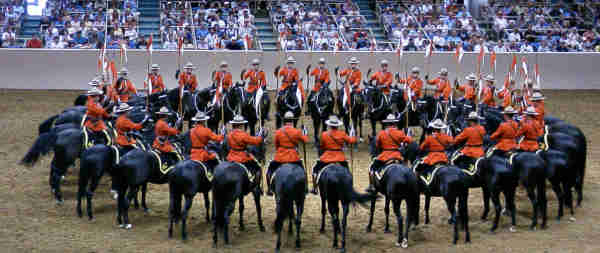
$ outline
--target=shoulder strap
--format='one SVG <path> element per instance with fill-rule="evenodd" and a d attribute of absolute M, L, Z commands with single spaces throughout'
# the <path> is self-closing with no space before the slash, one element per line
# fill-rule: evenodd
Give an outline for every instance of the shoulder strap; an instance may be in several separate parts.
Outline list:
<path fill-rule="evenodd" d="M 342 143 L 340 143 L 331 135 L 329 131 L 328 131 L 324 133 L 328 134 L 326 135 L 328 136 L 337 144 L 343 147 L 344 145 L 344 143 L 342 139 Z"/>
<path fill-rule="evenodd" d="M 390 129 L 386 129 L 385 131 L 384 129 L 384 132 L 396 145 L 400 147 L 401 146 L 391 135 L 388 130 Z"/>
<path fill-rule="evenodd" d="M 448 148 L 448 145 L 446 145 L 441 141 L 440 140 L 438 137 L 439 136 L 432 135 L 435 140 L 446 149 Z"/>

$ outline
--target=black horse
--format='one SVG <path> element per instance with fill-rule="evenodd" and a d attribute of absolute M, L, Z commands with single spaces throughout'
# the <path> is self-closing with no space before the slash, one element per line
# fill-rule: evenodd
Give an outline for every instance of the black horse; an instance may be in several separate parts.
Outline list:
<path fill-rule="evenodd" d="M 57 126 L 65 124 L 73 124 L 79 127 L 83 125 L 83 121 L 87 108 L 84 106 L 77 106 L 71 107 L 66 109 L 60 113 L 52 116 L 47 119 L 40 124 L 38 128 L 39 135 L 50 132 L 54 126 Z"/>
<path fill-rule="evenodd" d="M 117 220 L 119 225 L 123 228 L 129 229 L 133 227 L 129 221 L 128 210 L 130 202 L 137 194 L 140 187 L 142 187 L 142 206 L 145 212 L 149 210 L 145 201 L 145 186 L 147 183 L 160 184 L 168 183 L 169 175 L 173 170 L 169 170 L 166 174 L 161 171 L 161 166 L 160 162 L 155 156 L 153 152 L 140 149 L 134 149 L 122 156 L 114 171 L 113 177 L 118 195 L 118 211 Z M 171 138 L 171 143 L 179 145 L 183 154 L 188 154 L 190 146 L 189 132 Z M 148 139 L 154 139 L 152 136 Z"/>
<path fill-rule="evenodd" d="M 469 220 L 468 211 L 469 180 L 468 175 L 459 168 L 452 165 L 438 165 L 434 170 L 434 174 L 427 184 L 422 177 L 419 181 L 419 191 L 423 193 L 426 197 L 425 208 L 425 225 L 430 223 L 429 214 L 430 200 L 431 196 L 438 197 L 443 197 L 451 216 L 448 222 L 454 225 L 454 232 L 453 243 L 456 244 L 459 238 L 458 229 L 458 223 L 456 220 L 456 202 L 458 198 L 458 212 L 465 230 L 465 242 L 471 242 L 468 224 Z M 406 146 L 405 158 L 414 163 L 421 155 L 418 154 L 418 147 L 416 143 L 412 143 Z M 418 215 L 416 219 L 416 224 L 418 224 Z"/>
<path fill-rule="evenodd" d="M 389 211 L 390 199 L 393 205 L 393 210 L 397 218 L 398 228 L 396 245 L 404 248 L 408 248 L 408 232 L 412 224 L 414 224 L 413 218 L 418 215 L 419 208 L 418 204 L 419 192 L 418 180 L 412 170 L 401 163 L 397 161 L 392 161 L 384 166 L 375 176 L 378 180 L 374 187 L 377 191 L 385 196 L 385 206 L 384 210 L 385 214 L 385 233 L 390 233 L 389 224 Z M 371 200 L 371 205 L 369 222 L 366 229 L 367 233 L 371 231 L 375 209 L 375 200 Z M 404 230 L 401 209 L 402 200 L 406 202 L 406 208 L 407 212 L 406 221 L 406 230 Z M 377 155 L 375 146 L 374 137 L 369 140 L 369 148 L 372 156 Z"/>
<path fill-rule="evenodd" d="M 371 123 L 371 129 L 372 131 L 371 136 L 376 136 L 376 129 L 377 123 L 386 118 L 392 111 L 392 104 L 390 96 L 386 96 L 380 88 L 376 86 L 374 86 L 367 82 L 363 82 L 365 87 L 363 93 L 365 98 L 367 118 L 368 117 Z"/>
<path fill-rule="evenodd" d="M 240 230 L 245 230 L 245 226 L 243 220 L 244 205 L 243 200 L 244 196 L 252 192 L 255 201 L 258 223 L 260 231 L 264 232 L 265 230 L 262 219 L 262 211 L 260 203 L 260 185 L 257 183 L 259 179 L 254 177 L 248 169 L 237 163 L 227 162 L 222 162 L 214 170 L 214 175 L 212 184 L 213 214 L 213 239 L 214 247 L 217 246 L 219 228 L 223 229 L 224 238 L 225 244 L 229 244 L 228 226 L 229 228 L 230 217 L 234 210 L 236 200 L 239 200 L 239 210 L 240 218 L 239 220 Z M 257 160 L 259 164 L 264 162 L 265 158 L 264 141 L 261 145 L 249 147 L 248 150 Z"/>
<path fill-rule="evenodd" d="M 81 207 L 83 197 L 85 196 L 87 201 L 87 213 L 90 220 L 93 218 L 92 209 L 92 199 L 95 191 L 102 176 L 107 172 L 111 175 L 114 174 L 113 170 L 120 158 L 126 154 L 122 151 L 128 151 L 128 149 L 118 149 L 114 146 L 109 146 L 102 144 L 97 144 L 87 149 L 82 152 L 80 160 L 79 187 L 77 198 L 77 212 L 80 217 L 84 216 Z M 137 147 L 148 150 L 152 141 L 154 129 L 152 124 L 145 124 L 150 122 L 149 117 L 144 110 L 133 110 L 128 113 L 128 117 L 134 122 L 144 124 L 144 128 L 139 132 L 130 133 L 129 137 L 135 139 Z M 114 181 L 111 189 L 116 191 Z M 136 209 L 138 205 L 137 197 L 135 203 Z"/>
<path fill-rule="evenodd" d="M 189 211 L 192 205 L 194 196 L 198 193 L 203 193 L 206 212 L 206 221 L 210 223 L 210 203 L 208 194 L 212 187 L 212 172 L 207 166 L 208 164 L 201 162 L 189 160 L 185 160 L 177 163 L 168 177 L 170 198 L 169 215 L 169 231 L 168 229 L 169 238 L 172 238 L 174 224 L 181 220 L 182 222 L 181 232 L 183 241 L 187 239 L 186 223 Z M 219 144 L 209 143 L 207 149 L 218 154 L 222 158 L 221 147 Z M 184 209 L 182 211 L 182 195 L 185 199 Z"/>
<path fill-rule="evenodd" d="M 341 233 L 341 251 L 345 253 L 347 219 L 350 204 L 354 202 L 363 205 L 370 201 L 376 199 L 376 195 L 365 194 L 361 194 L 355 191 L 353 187 L 353 178 L 348 169 L 338 164 L 332 164 L 323 168 L 317 180 L 321 199 L 321 209 L 322 219 L 320 232 L 325 233 L 325 217 L 328 209 L 331 216 L 334 236 L 333 243 L 333 248 L 337 248 L 338 244 L 338 233 Z M 342 222 L 340 228 L 339 207 L 340 201 L 342 208 Z"/>
<path fill-rule="evenodd" d="M 248 122 L 246 127 L 250 129 L 250 134 L 254 135 L 256 131 L 256 124 L 260 122 L 263 126 L 267 117 L 268 109 L 269 105 L 265 103 L 266 99 L 267 93 L 262 93 L 258 98 L 252 93 L 247 92 L 244 87 L 244 83 L 237 83 L 231 87 L 225 99 L 225 117 L 227 123 L 234 115 L 241 114 Z"/>
<path fill-rule="evenodd" d="M 278 129 L 281 127 L 284 114 L 289 111 L 293 112 L 296 119 L 300 116 L 302 108 L 302 99 L 299 95 L 297 91 L 298 91 L 297 83 L 293 83 L 284 90 L 282 94 L 277 96 L 276 103 L 277 107 L 276 118 L 276 128 Z M 294 121 L 294 127 L 297 123 L 297 120 Z"/>
<path fill-rule="evenodd" d="M 359 136 L 361 139 L 363 135 L 362 126 L 363 115 L 365 110 L 365 100 L 364 91 L 360 92 L 350 92 L 350 101 L 344 101 L 344 92 L 341 88 L 338 92 L 337 106 L 339 115 L 343 120 L 346 132 L 347 132 L 352 128 L 358 131 Z M 350 123 L 352 120 L 352 126 Z"/>
<path fill-rule="evenodd" d="M 307 103 L 313 123 L 314 135 L 315 143 L 319 142 L 319 138 L 322 127 L 325 128 L 325 121 L 333 114 L 334 104 L 334 99 L 332 91 L 325 84 L 314 95 L 311 100 L 307 102 Z"/>
<path fill-rule="evenodd" d="M 206 113 L 211 118 L 207 122 L 207 127 L 209 127 L 212 131 L 217 132 L 222 118 L 221 111 L 221 103 L 219 100 L 218 102 L 214 101 L 217 89 L 214 83 L 212 86 L 202 89 L 198 93 L 196 99 L 196 103 L 198 110 Z"/>
<path fill-rule="evenodd" d="M 295 245 L 298 250 L 301 245 L 300 238 L 301 222 L 304 209 L 305 193 L 305 188 L 307 184 L 307 180 L 305 172 L 303 168 L 295 164 L 283 164 L 278 169 L 272 179 L 272 186 L 273 186 L 276 198 L 276 217 L 274 225 L 274 229 L 277 234 L 276 252 L 279 252 L 281 244 L 281 232 L 282 232 L 285 219 L 289 219 L 289 233 L 292 234 L 292 223 L 295 222 L 296 228 L 296 240 Z M 294 204 L 296 209 L 296 213 L 294 213 Z"/>

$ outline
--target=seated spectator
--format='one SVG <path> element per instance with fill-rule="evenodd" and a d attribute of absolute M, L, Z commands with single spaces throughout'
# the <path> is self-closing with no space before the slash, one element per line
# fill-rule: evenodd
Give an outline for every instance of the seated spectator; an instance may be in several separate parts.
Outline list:
<path fill-rule="evenodd" d="M 40 41 L 38 34 L 34 34 L 32 38 L 33 39 L 28 40 L 26 44 L 26 48 L 43 48 L 43 43 L 41 39 Z"/>
<path fill-rule="evenodd" d="M 47 45 L 47 48 L 54 49 L 62 49 L 66 48 L 66 43 L 62 41 L 60 41 L 58 36 L 55 36 L 51 42 Z"/>

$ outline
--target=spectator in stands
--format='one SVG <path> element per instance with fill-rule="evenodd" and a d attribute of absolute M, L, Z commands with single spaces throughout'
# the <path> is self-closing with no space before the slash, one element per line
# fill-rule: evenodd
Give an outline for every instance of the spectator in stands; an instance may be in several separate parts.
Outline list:
<path fill-rule="evenodd" d="M 67 46 L 65 42 L 61 41 L 60 40 L 58 36 L 54 36 L 52 41 L 48 44 L 47 48 L 54 49 L 63 49 Z"/>
<path fill-rule="evenodd" d="M 88 46 L 88 39 L 82 36 L 82 32 L 81 31 L 77 31 L 74 37 L 71 41 L 74 45 L 73 47 L 78 48 L 84 47 Z"/>
<path fill-rule="evenodd" d="M 163 49 L 174 50 L 176 50 L 178 46 L 173 37 L 168 37 L 168 38 L 163 44 Z"/>
<path fill-rule="evenodd" d="M 39 35 L 38 34 L 34 34 L 32 38 L 33 39 L 28 40 L 26 44 L 26 48 L 43 48 L 43 44 L 42 40 L 39 39 Z"/>

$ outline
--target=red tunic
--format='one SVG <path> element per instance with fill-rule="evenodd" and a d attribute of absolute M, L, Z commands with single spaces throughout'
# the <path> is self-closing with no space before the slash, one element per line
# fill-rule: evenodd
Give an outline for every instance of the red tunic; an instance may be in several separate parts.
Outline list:
<path fill-rule="evenodd" d="M 483 144 L 483 138 L 486 133 L 484 128 L 481 125 L 477 125 L 470 127 L 465 128 L 454 140 L 455 143 L 461 143 L 466 142 L 461 152 L 467 156 L 473 158 L 478 158 L 484 156 L 484 151 L 482 146 Z"/>
<path fill-rule="evenodd" d="M 149 79 L 152 85 L 152 87 L 151 94 L 156 93 L 162 92 L 165 88 L 165 87 L 162 76 L 160 74 L 156 74 L 156 75 L 151 73 L 150 75 L 149 73 Z"/>
<path fill-rule="evenodd" d="M 324 152 L 320 157 L 320 161 L 326 163 L 341 162 L 346 161 L 344 152 L 342 150 L 345 143 L 353 144 L 357 141 L 356 137 L 352 137 L 348 136 L 345 132 L 337 129 L 333 129 L 322 133 L 320 140 L 320 147 Z"/>
<path fill-rule="evenodd" d="M 244 74 L 243 78 L 244 80 L 249 79 L 249 82 L 246 89 L 248 93 L 252 93 L 256 91 L 259 87 L 266 87 L 266 81 L 265 72 L 263 71 L 249 70 Z"/>
<path fill-rule="evenodd" d="M 518 125 L 515 121 L 511 120 L 501 124 L 498 128 L 490 137 L 491 140 L 497 141 L 496 148 L 503 151 L 508 151 L 516 149 L 517 145 L 516 141 L 518 130 Z"/>
<path fill-rule="evenodd" d="M 448 159 L 445 151 L 446 147 L 453 143 L 453 138 L 444 133 L 435 133 L 431 135 L 427 135 L 420 147 L 420 150 L 427 151 L 428 153 L 426 157 L 424 158 L 423 162 L 428 165 L 434 165 L 438 163 L 447 163 Z"/>
<path fill-rule="evenodd" d="M 464 97 L 466 100 L 473 101 L 475 98 L 475 89 L 469 84 L 465 84 L 458 87 L 458 89 L 459 91 L 464 92 Z"/>
<path fill-rule="evenodd" d="M 308 142 L 308 137 L 302 134 L 300 130 L 295 128 L 291 126 L 284 126 L 276 131 L 274 139 L 276 151 L 275 155 L 273 160 L 277 162 L 284 163 L 295 162 L 300 160 L 300 157 L 296 149 L 299 143 L 301 142 L 305 143 Z"/>
<path fill-rule="evenodd" d="M 380 131 L 376 139 L 376 144 L 378 148 L 382 150 L 382 151 L 376 159 L 385 162 L 393 159 L 403 161 L 402 153 L 399 150 L 401 143 L 408 143 L 412 142 L 411 137 L 405 135 L 403 131 L 398 129 L 395 127 L 390 127 Z"/>
<path fill-rule="evenodd" d="M 124 103 L 128 102 L 129 98 L 131 94 L 135 94 L 138 92 L 137 91 L 131 81 L 126 79 L 126 80 L 121 82 L 120 87 L 116 82 L 114 86 L 114 91 L 115 91 L 120 101 L 120 102 Z"/>
<path fill-rule="evenodd" d="M 142 125 L 141 124 L 137 124 L 133 122 L 124 114 L 124 115 L 119 116 L 116 122 L 115 127 L 117 131 L 118 137 L 117 135 L 116 143 L 121 146 L 127 146 L 132 145 L 136 143 L 136 140 L 132 138 L 130 140 L 126 135 L 129 131 L 142 129 Z"/>
<path fill-rule="evenodd" d="M 384 94 L 389 95 L 391 87 L 393 80 L 393 76 L 391 72 L 386 72 L 378 71 L 373 74 L 370 78 L 370 80 L 376 80 L 378 86 L 383 86 L 382 90 Z"/>
<path fill-rule="evenodd" d="M 408 79 L 404 79 L 400 80 L 400 83 L 407 83 L 409 88 L 411 89 L 413 94 L 412 101 L 414 101 L 419 98 L 421 97 L 422 93 L 423 81 L 420 79 L 415 79 L 412 77 L 408 77 Z M 404 99 L 408 101 L 408 98 L 407 93 L 404 93 Z"/>
<path fill-rule="evenodd" d="M 210 129 L 200 125 L 198 125 L 190 131 L 191 147 L 191 154 L 190 159 L 202 162 L 215 159 L 216 155 L 207 151 L 206 146 L 210 140 L 220 142 L 225 138 L 221 135 L 217 135 L 210 130 Z"/>
<path fill-rule="evenodd" d="M 438 77 L 437 79 L 431 80 L 428 81 L 428 84 L 436 85 L 437 87 L 434 96 L 435 98 L 442 96 L 444 100 L 448 100 L 449 97 L 451 92 L 451 88 L 449 80 L 444 80 Z"/>
<path fill-rule="evenodd" d="M 232 75 L 230 72 L 224 71 L 218 71 L 220 72 L 216 72 L 215 80 L 217 84 L 222 84 L 224 90 L 228 90 L 231 87 L 232 83 Z"/>
<path fill-rule="evenodd" d="M 180 73 L 179 80 L 179 85 L 187 88 L 190 92 L 194 92 L 196 89 L 198 84 L 197 81 L 196 77 L 194 74 L 190 74 L 183 72 L 184 73 Z"/>
<path fill-rule="evenodd" d="M 173 147 L 169 141 L 170 140 L 166 139 L 161 143 L 159 139 L 161 137 L 165 137 L 172 136 L 178 134 L 178 130 L 169 126 L 168 123 L 161 119 L 156 123 L 155 127 L 155 131 L 156 137 L 153 143 L 153 148 L 154 148 L 164 153 L 168 153 L 173 151 Z"/>
<path fill-rule="evenodd" d="M 259 145 L 262 141 L 262 137 L 256 137 L 250 136 L 247 132 L 237 129 L 232 130 L 227 137 L 227 140 L 230 147 L 229 153 L 227 157 L 227 161 L 233 162 L 244 163 L 254 159 L 246 152 L 246 147 L 249 145 Z"/>
<path fill-rule="evenodd" d="M 521 121 L 520 127 L 517 133 L 517 136 L 522 136 L 524 137 L 519 144 L 519 149 L 525 151 L 533 152 L 539 149 L 539 145 L 536 139 L 544 132 L 540 132 L 541 128 L 539 128 L 537 122 L 529 119 L 524 119 L 526 120 Z"/>
<path fill-rule="evenodd" d="M 347 80 L 355 91 L 359 92 L 361 91 L 360 84 L 360 83 L 362 79 L 362 75 L 359 69 L 354 70 L 350 68 L 348 68 L 341 71 L 340 74 L 341 77 L 349 76 Z"/>
<path fill-rule="evenodd" d="M 102 106 L 95 102 L 93 100 L 91 97 L 88 97 L 86 116 L 86 121 L 84 126 L 92 131 L 96 132 L 101 131 L 106 129 L 106 126 L 103 120 L 111 116 L 106 112 Z"/>
<path fill-rule="evenodd" d="M 312 91 L 317 92 L 321 87 L 324 83 L 329 83 L 330 81 L 330 76 L 329 71 L 325 68 L 314 68 L 312 72 L 310 74 L 311 76 L 315 76 L 315 86 L 314 84 Z"/>

